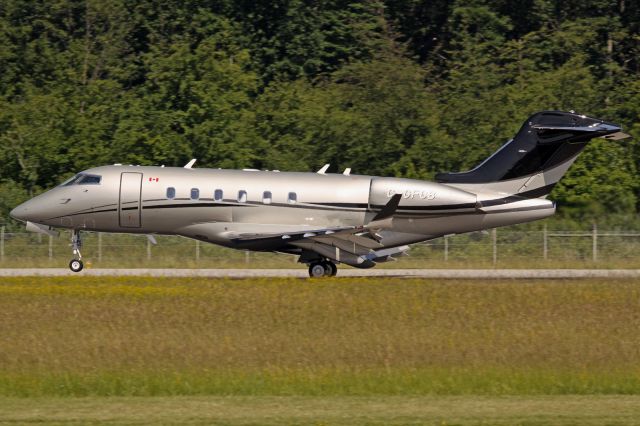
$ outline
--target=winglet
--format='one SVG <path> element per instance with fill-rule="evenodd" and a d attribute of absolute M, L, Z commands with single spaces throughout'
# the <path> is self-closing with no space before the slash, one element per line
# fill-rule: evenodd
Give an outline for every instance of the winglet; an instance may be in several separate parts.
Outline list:
<path fill-rule="evenodd" d="M 402 194 L 394 194 L 389 201 L 375 217 L 373 218 L 372 222 L 379 221 L 392 217 L 399 205 L 399 203 L 402 197 Z"/>
<path fill-rule="evenodd" d="M 195 164 L 196 160 L 197 159 L 191 159 L 184 167 L 184 168 L 189 169 L 191 169 L 194 164 Z"/>
<path fill-rule="evenodd" d="M 316 172 L 319 174 L 325 174 L 325 173 L 328 169 L 330 165 L 331 164 L 325 164 L 321 169 Z"/>
<path fill-rule="evenodd" d="M 395 194 L 374 218 L 366 226 L 374 239 L 379 240 L 380 236 L 376 234 L 376 230 L 388 228 L 392 227 L 393 216 L 398 207 L 400 201 L 402 197 L 402 194 Z"/>

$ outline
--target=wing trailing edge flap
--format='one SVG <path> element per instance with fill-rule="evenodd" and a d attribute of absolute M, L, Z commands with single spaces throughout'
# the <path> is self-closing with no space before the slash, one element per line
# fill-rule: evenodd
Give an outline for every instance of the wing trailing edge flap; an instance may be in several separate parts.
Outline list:
<path fill-rule="evenodd" d="M 346 244 L 353 244 L 364 247 L 368 249 L 375 249 L 383 247 L 379 242 L 369 237 L 368 234 L 360 235 L 357 233 L 342 231 L 324 235 L 311 238 L 319 242 L 331 242 L 336 241 L 343 242 Z M 362 229 L 355 229 L 350 231 L 362 232 Z"/>
<path fill-rule="evenodd" d="M 374 266 L 378 262 L 385 262 L 395 260 L 394 255 L 405 254 L 409 247 L 405 246 L 376 250 L 367 249 L 356 247 L 355 253 L 351 247 L 346 250 L 342 249 L 336 244 L 330 245 L 313 240 L 303 240 L 291 243 L 303 249 L 315 252 L 327 258 L 359 268 L 369 268 Z"/>
<path fill-rule="evenodd" d="M 403 194 L 395 194 L 389 201 L 366 226 L 313 236 L 307 238 L 315 242 L 340 249 L 354 254 L 361 255 L 368 254 L 375 250 L 385 247 L 378 241 L 377 230 L 391 227 L 394 214 L 398 207 Z"/>
<path fill-rule="evenodd" d="M 313 237 L 308 238 L 317 243 L 339 248 L 344 251 L 359 255 L 369 254 L 374 249 L 383 247 L 383 245 L 372 239 L 367 237 L 354 234 L 345 234 L 342 233 L 338 234 L 331 234 Z"/>
<path fill-rule="evenodd" d="M 301 240 L 291 242 L 291 244 L 307 250 L 311 250 L 331 259 L 359 267 L 372 267 L 376 259 L 389 260 L 391 253 L 395 254 L 405 251 L 393 249 L 388 253 L 377 255 L 385 246 L 379 242 L 379 237 L 376 232 L 382 229 L 391 227 L 394 214 L 398 207 L 403 194 L 395 194 L 367 225 L 350 229 L 310 236 Z"/>

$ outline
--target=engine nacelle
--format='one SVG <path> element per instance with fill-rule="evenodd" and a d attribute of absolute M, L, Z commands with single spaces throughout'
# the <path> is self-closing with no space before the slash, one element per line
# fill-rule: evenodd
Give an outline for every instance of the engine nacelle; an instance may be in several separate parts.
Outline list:
<path fill-rule="evenodd" d="M 396 194 L 403 194 L 398 211 L 406 210 L 445 211 L 453 210 L 460 211 L 474 211 L 477 207 L 477 195 L 445 185 L 432 182 L 398 178 L 374 178 L 371 183 L 369 203 L 372 208 L 381 208 Z"/>

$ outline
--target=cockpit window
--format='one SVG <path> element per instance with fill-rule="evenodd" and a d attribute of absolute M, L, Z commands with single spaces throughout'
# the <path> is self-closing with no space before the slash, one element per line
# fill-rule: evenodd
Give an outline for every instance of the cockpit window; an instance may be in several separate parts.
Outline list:
<path fill-rule="evenodd" d="M 79 181 L 78 180 L 78 184 L 100 184 L 101 180 L 101 176 L 95 175 L 83 175 Z"/>
<path fill-rule="evenodd" d="M 101 180 L 101 176 L 88 174 L 78 174 L 73 177 L 62 183 L 60 186 L 83 185 L 91 184 L 95 185 L 100 184 Z"/>

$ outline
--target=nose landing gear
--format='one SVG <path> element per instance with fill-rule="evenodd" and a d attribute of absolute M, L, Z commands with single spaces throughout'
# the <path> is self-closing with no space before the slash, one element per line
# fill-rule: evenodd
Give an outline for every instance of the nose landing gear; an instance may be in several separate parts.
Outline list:
<path fill-rule="evenodd" d="M 311 278 L 328 277 L 334 277 L 337 273 L 337 266 L 332 261 L 326 260 L 315 262 L 309 264 L 309 275 Z"/>
<path fill-rule="evenodd" d="M 71 236 L 71 241 L 72 251 L 75 258 L 70 261 L 69 266 L 70 270 L 74 272 L 80 272 L 83 268 L 82 256 L 80 252 L 80 248 L 82 247 L 82 242 L 80 232 L 81 231 L 73 230 Z"/>

